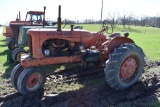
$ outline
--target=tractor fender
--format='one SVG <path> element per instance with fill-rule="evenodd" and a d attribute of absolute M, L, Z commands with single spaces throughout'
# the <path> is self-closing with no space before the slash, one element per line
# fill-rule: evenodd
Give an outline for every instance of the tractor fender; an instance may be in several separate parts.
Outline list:
<path fill-rule="evenodd" d="M 108 52 L 109 54 L 113 52 L 115 48 L 121 45 L 121 44 L 130 43 L 134 43 L 134 41 L 132 39 L 124 37 L 114 37 L 113 40 L 112 38 L 108 44 Z"/>

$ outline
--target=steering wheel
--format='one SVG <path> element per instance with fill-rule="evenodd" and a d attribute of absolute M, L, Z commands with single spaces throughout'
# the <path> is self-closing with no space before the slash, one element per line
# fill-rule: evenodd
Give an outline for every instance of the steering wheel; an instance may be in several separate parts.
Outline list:
<path fill-rule="evenodd" d="M 65 19 L 65 25 L 61 28 L 65 28 L 65 27 L 68 23 L 70 26 L 71 22 L 71 21 L 67 19 Z"/>
<path fill-rule="evenodd" d="M 104 20 L 103 23 L 103 24 L 102 28 L 105 29 L 106 29 L 106 33 L 111 34 L 113 33 L 113 27 L 111 23 L 112 22 L 106 21 L 108 20 Z"/>

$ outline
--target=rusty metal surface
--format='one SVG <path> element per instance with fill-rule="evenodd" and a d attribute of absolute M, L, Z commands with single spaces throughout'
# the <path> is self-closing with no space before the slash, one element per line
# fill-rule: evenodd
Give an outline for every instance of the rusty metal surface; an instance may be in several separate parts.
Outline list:
<path fill-rule="evenodd" d="M 79 55 L 76 55 L 72 56 L 67 56 L 55 57 L 51 57 L 37 58 L 35 59 L 30 57 L 26 57 L 25 59 L 21 61 L 21 65 L 25 68 L 34 66 L 49 65 L 54 64 L 58 64 L 69 63 L 82 61 L 81 56 Z"/>
<path fill-rule="evenodd" d="M 37 30 L 38 29 L 30 29 L 29 31 L 28 29 L 28 34 L 31 35 L 32 40 L 32 44 L 33 58 L 43 58 L 44 56 L 42 52 L 42 44 L 47 40 L 52 38 L 55 39 L 60 39 L 67 40 L 71 42 L 87 43 L 89 39 L 90 40 L 93 36 L 92 33 L 91 33 L 87 31 L 83 31 L 79 30 L 75 31 L 64 30 L 60 32 L 58 32 L 54 29 L 47 29 L 49 30 L 43 29 L 39 29 L 38 33 Z"/>

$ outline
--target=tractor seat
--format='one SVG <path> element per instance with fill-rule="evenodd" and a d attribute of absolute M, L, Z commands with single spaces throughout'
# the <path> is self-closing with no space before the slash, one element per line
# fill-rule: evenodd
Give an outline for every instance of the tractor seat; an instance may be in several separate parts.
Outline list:
<path fill-rule="evenodd" d="M 83 26 L 75 26 L 74 29 L 83 29 Z"/>
<path fill-rule="evenodd" d="M 114 33 L 109 36 L 109 37 L 113 37 L 122 36 L 121 33 Z"/>

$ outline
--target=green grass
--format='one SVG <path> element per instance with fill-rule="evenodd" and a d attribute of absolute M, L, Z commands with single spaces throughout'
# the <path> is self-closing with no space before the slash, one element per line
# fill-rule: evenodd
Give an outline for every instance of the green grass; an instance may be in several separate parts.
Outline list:
<path fill-rule="evenodd" d="M 0 81 L 8 80 L 10 77 L 10 73 L 12 69 L 16 64 L 11 62 L 7 60 L 9 58 L 7 58 L 10 53 L 11 53 L 8 49 L 7 44 L 6 46 L 7 42 L 6 44 L 6 39 L 3 35 L 2 37 L 2 33 L 0 36 Z M 2 31 L 5 32 L 5 31 L 6 30 Z"/>

